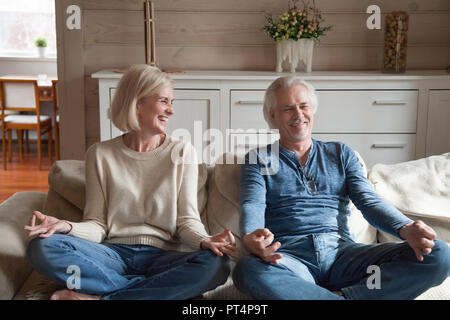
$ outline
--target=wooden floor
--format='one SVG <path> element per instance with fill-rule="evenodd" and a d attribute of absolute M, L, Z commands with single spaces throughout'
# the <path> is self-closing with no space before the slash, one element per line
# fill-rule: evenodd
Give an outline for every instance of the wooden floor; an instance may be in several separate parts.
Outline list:
<path fill-rule="evenodd" d="M 23 191 L 37 191 L 48 192 L 48 175 L 51 165 L 48 156 L 46 143 L 42 144 L 43 157 L 42 158 L 42 170 L 38 170 L 38 165 L 37 148 L 36 144 L 30 142 L 30 153 L 24 153 L 24 157 L 22 161 L 19 161 L 18 150 L 17 144 L 13 144 L 13 155 L 12 162 L 7 162 L 7 171 L 3 170 L 2 155 L 0 157 L 0 203 L 2 202 L 11 196 L 16 192 Z M 0 155 L 1 153 L 1 143 L 0 141 Z M 53 155 L 53 161 L 55 161 L 55 157 Z"/>

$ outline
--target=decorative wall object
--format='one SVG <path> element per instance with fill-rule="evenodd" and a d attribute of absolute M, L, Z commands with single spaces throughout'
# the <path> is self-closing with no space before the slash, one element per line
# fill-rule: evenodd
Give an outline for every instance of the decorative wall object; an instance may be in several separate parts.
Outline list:
<path fill-rule="evenodd" d="M 406 71 L 407 42 L 408 21 L 409 19 L 407 13 L 402 11 L 394 11 L 386 15 L 386 23 L 384 45 L 383 72 L 389 72 L 400 73 Z"/>
<path fill-rule="evenodd" d="M 331 29 L 331 26 L 320 26 L 323 21 L 320 10 L 315 7 L 315 0 L 311 7 L 308 1 L 303 1 L 303 10 L 296 7 L 298 0 L 289 1 L 289 9 L 275 20 L 271 16 L 267 16 L 267 23 L 264 28 L 268 35 L 277 42 L 277 55 L 276 72 L 282 72 L 282 64 L 286 59 L 290 66 L 290 72 L 294 72 L 301 61 L 306 72 L 311 72 L 312 58 L 313 54 L 314 42 L 318 40 L 327 31 Z"/>
<path fill-rule="evenodd" d="M 146 64 L 153 65 L 151 66 L 156 66 L 155 41 L 155 26 L 154 9 L 152 1 L 145 0 L 143 4 L 144 8 L 145 35 L 145 54 Z"/>

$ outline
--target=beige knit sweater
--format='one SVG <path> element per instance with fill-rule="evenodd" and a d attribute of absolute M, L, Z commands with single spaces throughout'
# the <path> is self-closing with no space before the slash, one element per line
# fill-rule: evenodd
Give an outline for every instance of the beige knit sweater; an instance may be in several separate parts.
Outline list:
<path fill-rule="evenodd" d="M 169 250 L 175 249 L 180 240 L 194 249 L 200 249 L 200 242 L 209 236 L 200 219 L 197 206 L 198 165 L 195 150 L 192 145 L 166 136 L 162 145 L 150 152 L 138 152 L 127 147 L 123 141 L 123 135 L 110 140 L 96 143 L 89 148 L 86 154 L 86 201 L 82 222 L 77 223 L 71 222 L 72 230 L 67 234 L 95 242 L 150 245 Z M 178 156 L 179 163 L 172 162 L 172 154 Z"/>

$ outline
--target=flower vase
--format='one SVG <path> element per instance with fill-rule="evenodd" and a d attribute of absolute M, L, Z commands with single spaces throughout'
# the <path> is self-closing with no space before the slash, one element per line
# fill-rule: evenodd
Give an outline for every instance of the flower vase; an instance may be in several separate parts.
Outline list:
<path fill-rule="evenodd" d="M 311 71 L 313 53 L 314 43 L 314 39 L 300 39 L 296 41 L 291 39 L 285 39 L 287 40 L 277 41 L 277 59 L 276 72 L 282 72 L 282 63 L 286 59 L 290 66 L 289 72 L 294 73 L 300 62 L 302 62 L 304 67 L 305 72 L 310 73 Z"/>
<path fill-rule="evenodd" d="M 38 51 L 38 54 L 39 58 L 44 58 L 45 56 L 46 51 L 46 47 L 37 47 Z"/>

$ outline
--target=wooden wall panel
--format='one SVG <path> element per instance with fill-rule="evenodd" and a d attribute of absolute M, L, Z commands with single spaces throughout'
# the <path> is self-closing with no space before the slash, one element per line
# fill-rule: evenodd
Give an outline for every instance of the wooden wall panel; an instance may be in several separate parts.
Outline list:
<path fill-rule="evenodd" d="M 265 22 L 265 15 L 261 13 L 218 13 L 212 14 L 204 12 L 192 13 L 170 12 L 156 12 L 157 19 L 156 30 L 156 36 L 157 46 L 163 45 L 192 46 L 224 46 L 273 44 L 275 42 L 261 29 Z M 104 12 L 94 11 L 86 11 L 85 16 L 84 40 L 86 45 L 105 44 L 114 44 L 121 45 L 130 44 L 135 45 L 142 44 L 144 40 L 144 25 L 141 11 L 123 11 L 109 10 Z M 384 40 L 384 32 L 380 30 L 369 30 L 366 26 L 367 14 L 359 13 L 344 14 L 340 13 L 324 14 L 325 24 L 334 26 L 320 41 L 320 45 L 335 44 L 354 46 L 382 45 Z M 410 14 L 410 27 L 408 33 L 408 41 L 410 45 L 445 44 L 450 43 L 450 12 Z M 384 26 L 385 13 L 382 17 L 382 25 Z"/>
<path fill-rule="evenodd" d="M 156 17 L 156 57 L 159 66 L 166 69 L 215 70 L 275 70 L 275 43 L 262 30 L 267 14 L 277 15 L 286 9 L 288 1 L 273 0 L 154 0 Z M 407 69 L 444 69 L 450 65 L 450 0 L 316 0 L 317 5 L 322 11 L 326 23 L 335 26 L 314 48 L 313 70 L 379 70 L 381 65 L 382 49 L 384 34 L 384 17 L 389 11 L 404 10 L 410 14 L 410 27 L 408 35 Z M 144 63 L 142 0 L 80 0 L 82 4 L 83 18 L 84 85 L 86 147 L 99 139 L 98 106 L 98 80 L 89 78 L 91 74 L 104 68 L 124 68 L 136 63 Z M 367 17 L 366 8 L 373 4 L 379 5 L 382 12 L 382 30 L 368 30 L 365 25 Z"/>
<path fill-rule="evenodd" d="M 186 11 L 201 12 L 205 11 L 250 12 L 280 12 L 287 8 L 288 0 L 153 0 L 156 10 L 175 11 Z M 324 12 L 366 12 L 366 8 L 370 5 L 374 4 L 380 6 L 382 12 L 387 12 L 396 10 L 419 11 L 435 11 L 450 10 L 450 2 L 446 0 L 359 0 L 316 0 L 316 6 Z M 96 10 L 112 9 L 115 10 L 142 10 L 142 0 L 84 0 L 83 5 L 85 9 Z"/>
<path fill-rule="evenodd" d="M 157 49 L 156 53 L 158 65 L 164 69 L 207 70 L 275 70 L 275 49 L 271 46 L 205 47 L 168 47 L 164 46 Z M 366 47 L 319 46 L 315 48 L 312 69 L 317 71 L 330 70 L 377 70 L 381 68 L 381 60 L 382 48 L 370 46 Z M 102 69 L 113 68 L 124 68 L 132 64 L 145 63 L 143 52 L 144 46 L 89 46 L 85 53 L 87 59 L 94 63 L 85 66 L 85 73 L 90 74 Z M 426 47 L 409 47 L 407 61 L 408 69 L 439 69 L 449 63 L 449 47 L 444 46 Z M 203 59 L 198 59 L 200 54 Z"/>

